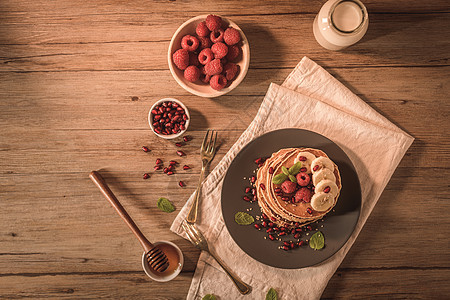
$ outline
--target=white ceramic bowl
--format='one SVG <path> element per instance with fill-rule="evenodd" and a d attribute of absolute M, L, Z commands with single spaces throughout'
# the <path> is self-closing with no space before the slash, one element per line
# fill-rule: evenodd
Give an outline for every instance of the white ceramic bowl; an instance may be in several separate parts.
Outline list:
<path fill-rule="evenodd" d="M 172 273 L 165 275 L 159 276 L 154 273 L 156 271 L 151 271 L 147 259 L 146 252 L 143 253 L 142 260 L 142 264 L 144 271 L 151 279 L 156 281 L 159 282 L 166 282 L 171 280 L 178 276 L 182 269 L 184 264 L 184 258 L 183 254 L 180 249 L 177 245 L 169 241 L 160 241 L 154 243 L 155 246 L 159 244 L 168 244 L 174 247 L 176 250 L 178 254 L 180 259 L 179 263 L 177 267 Z"/>
<path fill-rule="evenodd" d="M 153 133 L 159 137 L 166 139 L 173 139 L 178 137 L 184 134 L 187 130 L 190 123 L 191 115 L 190 117 L 189 111 L 185 105 L 180 101 L 174 98 L 164 98 L 155 102 L 150 109 L 148 115 L 148 122 L 151 129 L 152 129 Z M 155 131 L 155 127 L 153 125 L 153 118 L 152 111 L 156 106 L 160 105 L 164 102 L 166 102 L 167 101 L 171 101 L 176 103 L 184 109 L 186 115 L 187 115 L 188 119 L 185 124 L 185 129 L 175 134 L 168 135 L 160 134 Z"/>
<path fill-rule="evenodd" d="M 174 52 L 181 48 L 181 41 L 182 37 L 188 34 L 191 35 L 195 35 L 197 25 L 206 19 L 207 15 L 202 15 L 195 17 L 188 20 L 179 27 L 172 37 L 168 50 L 168 65 L 173 76 L 179 85 L 192 94 L 209 98 L 221 96 L 231 91 L 239 85 L 246 75 L 249 67 L 250 59 L 250 49 L 248 41 L 243 31 L 232 21 L 221 16 L 223 23 L 236 29 L 241 33 L 241 40 L 240 44 L 242 44 L 241 50 L 242 56 L 241 60 L 235 63 L 239 66 L 239 72 L 236 78 L 228 85 L 223 89 L 219 91 L 212 89 L 209 84 L 205 84 L 200 81 L 194 83 L 190 82 L 184 78 L 184 72 L 175 66 L 172 60 L 172 56 Z"/>

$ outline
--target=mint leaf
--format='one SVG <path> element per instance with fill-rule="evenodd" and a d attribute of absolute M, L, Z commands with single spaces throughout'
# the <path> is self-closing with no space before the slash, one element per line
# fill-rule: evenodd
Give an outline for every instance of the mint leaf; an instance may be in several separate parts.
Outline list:
<path fill-rule="evenodd" d="M 288 169 L 290 170 L 288 170 L 291 175 L 295 175 L 299 173 L 301 168 L 302 168 L 302 164 L 300 161 L 296 163 L 291 167 Z"/>
<path fill-rule="evenodd" d="M 288 170 L 285 166 L 282 166 L 281 168 L 283 173 L 287 176 L 290 174 Z"/>
<path fill-rule="evenodd" d="M 265 300 L 278 300 L 278 295 L 275 289 L 271 288 L 270 288 L 266 295 L 266 296 Z"/>
<path fill-rule="evenodd" d="M 283 173 L 281 173 L 277 175 L 272 178 L 272 183 L 277 184 L 281 184 L 289 177 Z"/>
<path fill-rule="evenodd" d="M 249 225 L 253 223 L 254 221 L 254 220 L 253 216 L 249 215 L 248 213 L 242 212 L 237 212 L 235 215 L 235 222 L 240 225 Z"/>
<path fill-rule="evenodd" d="M 295 183 L 297 183 L 296 177 L 292 175 L 289 175 L 290 182 L 291 181 Z"/>
<path fill-rule="evenodd" d="M 319 250 L 323 248 L 325 244 L 324 237 L 323 233 L 319 231 L 317 232 L 311 236 L 309 243 L 309 245 L 312 249 L 317 250 Z"/>
<path fill-rule="evenodd" d="M 205 295 L 202 299 L 203 300 L 216 300 L 216 297 L 215 296 L 211 294 L 209 294 Z"/>
<path fill-rule="evenodd" d="M 175 211 L 175 207 L 173 205 L 168 199 L 162 197 L 158 199 L 157 206 L 160 210 L 169 213 Z"/>

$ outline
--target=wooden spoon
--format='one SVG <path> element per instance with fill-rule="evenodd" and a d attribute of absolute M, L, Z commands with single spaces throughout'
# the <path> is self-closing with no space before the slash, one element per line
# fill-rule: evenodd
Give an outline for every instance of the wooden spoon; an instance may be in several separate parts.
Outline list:
<path fill-rule="evenodd" d="M 153 245 L 142 233 L 115 196 L 106 183 L 102 176 L 96 171 L 92 171 L 89 175 L 90 179 L 94 182 L 124 221 L 130 228 L 134 234 L 140 242 L 146 253 L 148 262 L 150 267 L 154 270 L 160 272 L 164 272 L 168 268 L 169 264 L 166 254 L 158 248 Z"/>

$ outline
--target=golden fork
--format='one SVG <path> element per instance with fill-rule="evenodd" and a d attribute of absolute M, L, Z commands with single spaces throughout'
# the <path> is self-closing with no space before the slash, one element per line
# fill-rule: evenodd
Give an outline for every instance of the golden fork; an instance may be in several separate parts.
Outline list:
<path fill-rule="evenodd" d="M 198 229 L 195 224 L 193 224 L 186 222 L 182 222 L 182 226 L 192 244 L 201 250 L 208 252 L 219 264 L 230 278 L 238 289 L 240 293 L 244 295 L 250 293 L 251 287 L 230 271 L 226 265 L 222 262 L 220 258 L 213 253 L 209 248 L 208 243 L 204 236 Z"/>
<path fill-rule="evenodd" d="M 190 210 L 186 219 L 190 223 L 195 223 L 197 219 L 198 211 L 198 204 L 200 195 L 201 185 L 206 167 L 212 160 L 215 154 L 216 148 L 217 133 L 213 130 L 208 130 L 204 138 L 200 151 L 202 163 L 202 167 L 198 184 L 194 197 L 194 200 L 191 206 Z"/>

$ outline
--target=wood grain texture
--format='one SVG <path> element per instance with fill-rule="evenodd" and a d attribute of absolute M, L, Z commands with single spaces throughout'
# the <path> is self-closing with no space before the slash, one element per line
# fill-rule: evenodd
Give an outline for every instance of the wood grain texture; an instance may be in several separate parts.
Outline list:
<path fill-rule="evenodd" d="M 194 189 L 200 170 L 198 152 L 205 129 L 214 128 L 220 132 L 220 147 L 210 169 L 214 168 L 253 119 L 271 81 L 280 84 L 304 55 L 313 59 L 372 107 L 415 138 L 355 243 L 323 294 L 323 299 L 442 299 L 450 297 L 450 257 L 447 240 L 450 234 L 449 201 L 450 151 L 450 102 L 450 4 L 446 0 L 426 1 L 364 1 L 370 14 L 369 30 L 361 42 L 345 51 L 335 52 L 325 50 L 317 44 L 312 33 L 312 21 L 324 1 L 146 1 L 35 1 L 20 0 L 0 2 L 0 298 L 71 298 L 185 299 L 200 252 L 188 242 L 169 231 L 169 226 Z M 251 45 L 251 64 L 246 78 L 236 90 L 217 99 L 205 99 L 191 95 L 178 86 L 168 70 L 166 52 L 172 35 L 180 24 L 191 17 L 212 12 L 229 17 L 242 27 Z M 88 177 L 90 170 L 100 170 L 113 191 L 150 241 L 171 240 L 180 246 L 185 256 L 185 265 L 180 276 L 169 284 L 153 283 L 143 273 L 140 263 L 142 252 L 140 245 Z M 183 149 L 188 155 L 182 158 L 176 156 L 174 142 L 158 140 L 148 129 L 147 114 L 152 102 L 167 96 L 179 98 L 189 107 L 193 121 L 188 133 L 193 139 Z M 172 159 L 191 166 L 190 170 L 179 170 L 171 177 L 152 171 L 156 157 L 167 162 Z M 177 208 L 176 213 L 168 214 L 157 210 L 156 201 L 161 196 L 169 198 Z M 146 144 L 152 151 L 146 154 L 139 148 Z M 142 180 L 143 172 L 151 172 L 150 180 Z M 177 183 L 181 179 L 188 185 L 181 189 Z"/>

